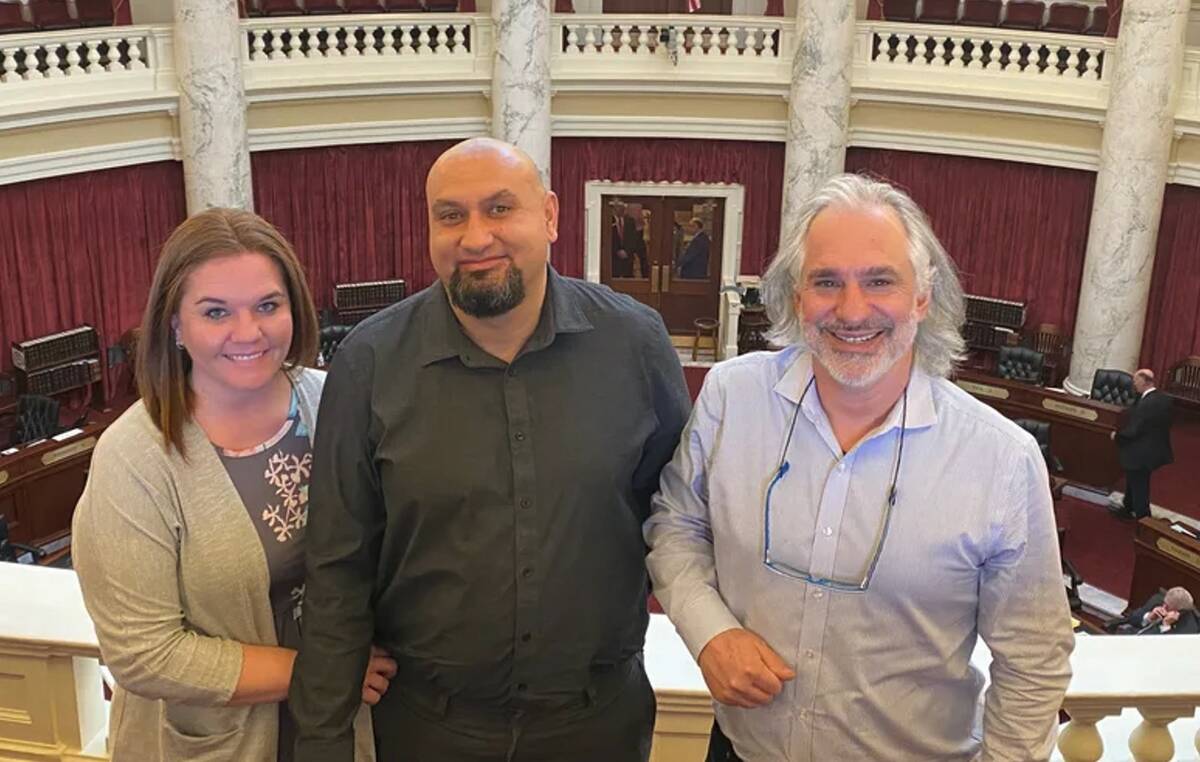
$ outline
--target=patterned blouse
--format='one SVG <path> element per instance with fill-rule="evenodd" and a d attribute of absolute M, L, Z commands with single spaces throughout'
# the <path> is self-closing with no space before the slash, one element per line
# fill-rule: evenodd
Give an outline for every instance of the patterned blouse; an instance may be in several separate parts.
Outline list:
<path fill-rule="evenodd" d="M 298 649 L 300 644 L 302 606 L 304 594 L 304 537 L 307 520 L 309 483 L 312 461 L 309 433 L 299 416 L 298 398 L 294 390 L 287 418 L 277 433 L 263 443 L 247 450 L 233 451 L 217 447 L 217 451 L 257 530 L 266 557 L 270 579 L 270 597 L 278 643 L 282 647 Z M 288 762 L 293 757 L 294 731 L 287 705 L 284 701 L 280 706 L 280 723 L 279 762 Z"/>

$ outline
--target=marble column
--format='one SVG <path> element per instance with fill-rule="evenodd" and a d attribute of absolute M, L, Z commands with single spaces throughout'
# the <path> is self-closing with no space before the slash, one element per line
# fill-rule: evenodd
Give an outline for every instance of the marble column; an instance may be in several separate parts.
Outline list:
<path fill-rule="evenodd" d="M 549 61 L 550 47 L 550 0 L 492 0 L 495 53 L 491 94 L 492 106 L 492 136 L 514 144 L 528 153 L 540 170 L 544 182 L 549 188 L 551 147 L 551 86 Z"/>
<path fill-rule="evenodd" d="M 845 0 L 801 0 L 797 3 L 796 44 L 792 66 L 781 222 L 783 233 L 787 233 L 795 209 L 830 177 L 843 171 L 848 138 L 852 67 L 856 27 L 855 6 Z"/>
<path fill-rule="evenodd" d="M 175 0 L 174 49 L 180 96 L 179 116 L 188 212 L 193 214 L 215 206 L 251 209 L 253 204 L 246 120 L 246 104 L 242 66 L 242 42 L 236 0 Z"/>
<path fill-rule="evenodd" d="M 1115 67 L 1109 72 L 1110 90 L 1074 334 L 1070 372 L 1064 386 L 1073 393 L 1088 394 L 1095 371 L 1100 368 L 1135 370 L 1139 357 L 1174 128 L 1174 118 L 1181 78 L 1189 0 L 1125 0 L 1115 54 L 1104 63 Z"/>

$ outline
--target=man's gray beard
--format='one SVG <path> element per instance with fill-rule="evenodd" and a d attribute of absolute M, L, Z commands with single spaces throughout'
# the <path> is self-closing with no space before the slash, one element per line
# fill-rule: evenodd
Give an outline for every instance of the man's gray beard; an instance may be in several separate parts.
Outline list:
<path fill-rule="evenodd" d="M 853 388 L 867 388 L 879 381 L 914 345 L 919 326 L 919 321 L 914 311 L 908 318 L 887 327 L 873 325 L 869 330 L 884 330 L 883 344 L 875 354 L 867 355 L 839 351 L 831 346 L 832 340 L 820 325 L 802 320 L 804 341 L 814 357 L 838 384 Z"/>
<path fill-rule="evenodd" d="M 524 284 L 520 270 L 510 260 L 504 279 L 499 283 L 492 283 L 488 278 L 491 274 L 488 270 L 478 274 L 480 278 L 472 274 L 465 274 L 457 266 L 449 279 L 448 293 L 452 304 L 473 317 L 486 318 L 502 315 L 519 305 L 525 298 Z"/>

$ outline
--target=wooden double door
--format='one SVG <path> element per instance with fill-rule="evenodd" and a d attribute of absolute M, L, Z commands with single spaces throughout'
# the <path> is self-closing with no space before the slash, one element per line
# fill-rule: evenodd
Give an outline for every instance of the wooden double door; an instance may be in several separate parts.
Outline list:
<path fill-rule="evenodd" d="M 724 213 L 724 199 L 707 197 L 680 197 L 604 195 L 601 200 L 605 216 L 601 234 L 601 282 L 650 306 L 662 315 L 669 331 L 674 334 L 691 334 L 695 329 L 694 321 L 698 318 L 718 319 Z"/>

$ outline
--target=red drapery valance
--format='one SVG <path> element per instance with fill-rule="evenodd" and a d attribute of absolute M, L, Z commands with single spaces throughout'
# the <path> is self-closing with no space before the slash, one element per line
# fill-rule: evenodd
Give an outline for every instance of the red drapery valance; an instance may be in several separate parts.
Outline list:
<path fill-rule="evenodd" d="M 1052 322 L 1070 334 L 1073 328 L 1088 233 L 1095 179 L 1094 172 L 1003 161 L 879 149 L 850 149 L 846 170 L 873 173 L 905 188 L 927 213 L 941 241 L 962 272 L 964 286 L 968 293 L 1027 302 L 1027 327 Z"/>

